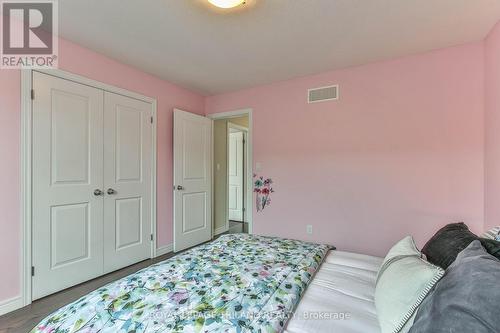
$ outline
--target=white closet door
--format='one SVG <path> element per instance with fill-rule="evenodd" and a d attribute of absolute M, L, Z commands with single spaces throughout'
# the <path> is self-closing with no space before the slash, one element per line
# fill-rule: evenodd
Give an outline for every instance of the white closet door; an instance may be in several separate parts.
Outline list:
<path fill-rule="evenodd" d="M 35 97 L 33 104 L 33 190 L 32 260 L 35 272 L 32 281 L 33 300 L 50 294 L 101 275 L 103 270 L 102 244 L 103 216 L 103 196 L 97 191 L 102 190 L 103 174 L 103 91 L 41 73 L 33 72 L 33 83 Z"/>
<path fill-rule="evenodd" d="M 212 191 L 211 183 L 212 179 L 212 121 L 208 118 L 175 109 L 174 114 L 174 222 L 174 251 L 177 252 L 210 240 L 212 233 L 212 203 L 211 199 Z"/>
<path fill-rule="evenodd" d="M 230 220 L 243 222 L 243 213 L 244 171 L 244 153 L 243 155 L 244 146 L 243 142 L 244 138 L 244 133 L 240 131 L 239 132 L 229 132 L 228 159 L 229 188 L 228 193 L 228 202 L 229 218 Z"/>
<path fill-rule="evenodd" d="M 121 95 L 105 92 L 104 101 L 104 180 L 105 184 L 104 233 L 104 271 L 109 272 L 151 257 L 151 200 L 152 178 L 152 126 L 151 122 L 152 110 L 151 104 Z"/>

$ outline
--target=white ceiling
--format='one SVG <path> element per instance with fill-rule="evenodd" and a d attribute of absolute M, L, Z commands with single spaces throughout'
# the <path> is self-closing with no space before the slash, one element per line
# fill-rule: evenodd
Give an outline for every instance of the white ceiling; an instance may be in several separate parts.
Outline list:
<path fill-rule="evenodd" d="M 207 0 L 59 0 L 60 34 L 67 39 L 167 80 L 206 95 L 221 93 L 292 78 L 460 44 L 483 39 L 500 17 L 500 0 L 247 0 L 247 4 L 234 10 L 217 10 L 207 4 Z"/>

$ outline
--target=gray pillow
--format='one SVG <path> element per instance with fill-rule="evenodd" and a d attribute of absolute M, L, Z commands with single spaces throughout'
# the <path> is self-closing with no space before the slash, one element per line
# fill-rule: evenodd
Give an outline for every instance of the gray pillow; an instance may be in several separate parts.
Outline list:
<path fill-rule="evenodd" d="M 486 333 L 498 333 L 500 329 L 500 290 L 499 286 L 500 276 L 500 261 L 486 252 L 479 241 L 474 241 L 464 250 L 458 256 L 456 260 L 447 270 L 445 275 L 420 306 L 410 333 L 459 333 L 463 332 Z"/>

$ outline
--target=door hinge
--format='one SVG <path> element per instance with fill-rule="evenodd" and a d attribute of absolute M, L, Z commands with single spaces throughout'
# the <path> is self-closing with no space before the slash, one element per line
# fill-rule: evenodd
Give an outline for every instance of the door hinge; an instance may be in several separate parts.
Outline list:
<path fill-rule="evenodd" d="M 242 211 L 245 212 L 246 212 L 246 208 L 242 208 Z"/>
<path fill-rule="evenodd" d="M 35 98 L 35 93 L 34 89 L 31 89 L 31 99 L 34 100 Z"/>
<path fill-rule="evenodd" d="M 153 117 L 151 115 L 150 120 L 151 124 L 153 124 Z"/>
<path fill-rule="evenodd" d="M 153 241 L 153 234 L 150 235 L 150 240 Z"/>
<path fill-rule="evenodd" d="M 35 276 L 35 268 L 33 265 L 31 268 L 31 276 Z"/>

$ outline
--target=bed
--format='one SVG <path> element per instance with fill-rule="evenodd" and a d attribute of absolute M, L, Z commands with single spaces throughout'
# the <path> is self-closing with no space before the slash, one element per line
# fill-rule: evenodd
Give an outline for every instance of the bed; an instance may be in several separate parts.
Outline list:
<path fill-rule="evenodd" d="M 190 250 L 103 287 L 58 310 L 43 320 L 33 329 L 31 333 L 108 332 L 284 332 L 288 333 L 329 332 L 347 332 L 379 333 L 373 302 L 374 280 L 382 259 L 334 251 L 329 246 L 278 238 L 239 234 L 223 236 L 213 242 Z"/>

